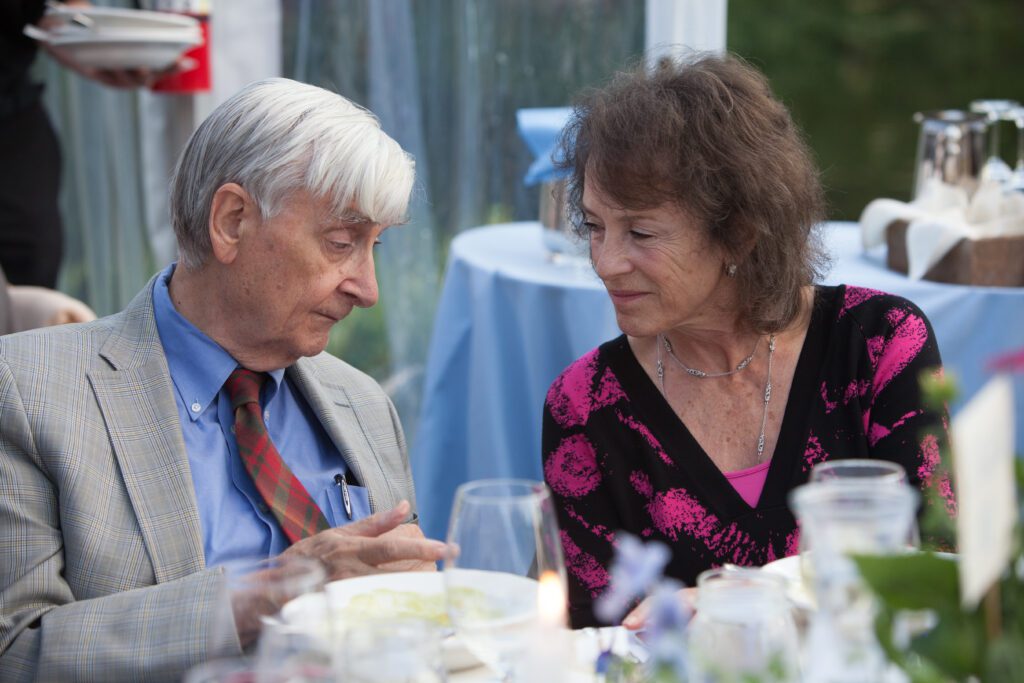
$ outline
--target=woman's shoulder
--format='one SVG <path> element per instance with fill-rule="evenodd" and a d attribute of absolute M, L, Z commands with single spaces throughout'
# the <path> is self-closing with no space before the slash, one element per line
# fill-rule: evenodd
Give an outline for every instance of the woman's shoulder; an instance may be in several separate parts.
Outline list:
<path fill-rule="evenodd" d="M 551 384 L 546 399 L 546 405 L 560 423 L 582 424 L 596 406 L 614 403 L 625 395 L 614 369 L 623 353 L 629 353 L 628 342 L 624 334 L 588 352 L 569 365 Z"/>
<path fill-rule="evenodd" d="M 825 309 L 832 313 L 825 321 L 839 326 L 852 325 L 860 329 L 862 333 L 868 336 L 883 334 L 887 330 L 909 323 L 929 327 L 926 316 L 916 304 L 901 296 L 866 287 L 852 285 L 818 286 L 816 305 Z"/>

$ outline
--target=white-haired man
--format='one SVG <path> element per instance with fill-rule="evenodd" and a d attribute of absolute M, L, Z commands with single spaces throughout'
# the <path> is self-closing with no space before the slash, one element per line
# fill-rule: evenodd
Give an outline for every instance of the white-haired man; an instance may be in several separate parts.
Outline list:
<path fill-rule="evenodd" d="M 0 668 L 3 680 L 178 680 L 186 668 L 209 657 L 235 653 L 251 641 L 255 605 L 225 600 L 223 564 L 235 559 L 283 554 L 316 557 L 334 578 L 431 564 L 443 556 L 444 544 L 424 539 L 415 525 L 401 524 L 413 513 L 414 497 L 402 430 L 392 404 L 373 380 L 324 352 L 331 327 L 353 309 L 377 302 L 373 249 L 383 231 L 405 217 L 414 175 L 413 162 L 365 110 L 326 90 L 278 78 L 253 84 L 216 109 L 193 135 L 178 164 L 171 186 L 172 219 L 181 259 L 156 275 L 123 312 L 93 322 L 0 338 Z M 222 612 L 234 608 L 234 627 L 215 632 Z"/>

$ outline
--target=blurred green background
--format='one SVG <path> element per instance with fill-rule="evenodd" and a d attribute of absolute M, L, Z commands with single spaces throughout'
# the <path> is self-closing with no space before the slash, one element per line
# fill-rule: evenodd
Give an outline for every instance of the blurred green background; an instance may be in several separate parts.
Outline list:
<path fill-rule="evenodd" d="M 1024 3 L 1020 0 L 778 0 L 769 3 L 752 0 L 729 0 L 728 41 L 730 49 L 747 58 L 767 74 L 778 96 L 788 105 L 805 132 L 822 169 L 833 218 L 856 220 L 864 206 L 877 196 L 910 199 L 918 129 L 912 118 L 913 112 L 936 109 L 967 109 L 971 100 L 987 98 L 1024 99 Z M 1013 124 L 1001 124 L 1004 157 L 1012 164 L 1016 156 Z"/>

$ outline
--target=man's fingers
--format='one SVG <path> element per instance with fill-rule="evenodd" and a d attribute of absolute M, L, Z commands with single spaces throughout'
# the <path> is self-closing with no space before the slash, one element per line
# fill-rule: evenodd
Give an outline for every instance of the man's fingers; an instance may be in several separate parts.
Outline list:
<path fill-rule="evenodd" d="M 397 527 L 405 519 L 409 512 L 409 502 L 402 501 L 397 505 L 389 510 L 376 513 L 370 516 L 333 530 L 337 533 L 359 536 L 376 537 L 388 532 Z"/>
<path fill-rule="evenodd" d="M 359 553 L 359 559 L 366 564 L 378 567 L 392 562 L 413 560 L 428 562 L 435 562 L 444 558 L 447 545 L 439 541 L 423 539 L 393 538 L 368 539 Z"/>

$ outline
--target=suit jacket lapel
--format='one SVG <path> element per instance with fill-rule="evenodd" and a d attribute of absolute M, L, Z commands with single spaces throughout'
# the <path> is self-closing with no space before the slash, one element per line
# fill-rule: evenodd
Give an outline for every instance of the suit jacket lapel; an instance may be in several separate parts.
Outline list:
<path fill-rule="evenodd" d="M 165 582 L 202 570 L 205 564 L 200 520 L 172 385 L 153 315 L 151 292 L 152 280 L 122 313 L 123 325 L 112 333 L 100 353 L 111 367 L 91 370 L 89 377 L 110 436 L 112 445 L 158 581 Z"/>
<path fill-rule="evenodd" d="M 343 386 L 320 380 L 315 371 L 315 366 L 312 361 L 302 358 L 286 371 L 289 377 L 307 401 L 333 443 L 342 455 L 347 465 L 362 485 L 367 487 L 371 511 L 389 508 L 389 501 L 380 500 L 376 493 L 387 488 L 382 486 L 380 468 L 371 456 L 373 450 L 363 431 L 357 415 Z"/>

